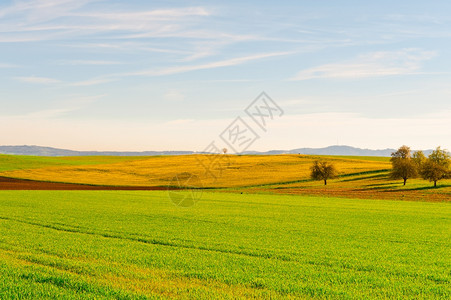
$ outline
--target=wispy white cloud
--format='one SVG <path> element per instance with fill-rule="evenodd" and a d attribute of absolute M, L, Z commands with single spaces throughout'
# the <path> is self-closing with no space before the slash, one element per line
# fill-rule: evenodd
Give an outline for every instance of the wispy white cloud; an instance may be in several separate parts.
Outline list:
<path fill-rule="evenodd" d="M 436 55 L 434 51 L 425 51 L 417 49 L 404 49 L 399 51 L 395 51 L 375 52 L 360 56 L 355 60 L 339 63 L 326 64 L 303 70 L 297 73 L 291 80 L 305 80 L 319 78 L 335 78 L 339 79 L 362 78 L 387 76 L 413 74 L 421 68 L 423 62 L 432 58 Z"/>
<path fill-rule="evenodd" d="M 35 19 L 46 19 L 46 16 L 53 18 L 62 15 L 66 14 L 71 11 L 78 8 L 82 7 L 89 3 L 100 2 L 99 0 L 41 0 L 27 1 L 21 0 L 23 1 L 14 1 L 12 5 L 5 7 L 0 10 L 0 17 L 11 16 L 29 13 L 36 13 Z M 31 17 L 30 20 L 34 20 Z M 55 14 L 52 16 L 50 15 Z"/>
<path fill-rule="evenodd" d="M 107 96 L 107 94 L 101 94 L 103 95 L 85 96 L 75 96 L 77 95 L 68 96 L 67 99 L 58 101 L 55 105 L 55 108 L 47 108 L 19 115 L 5 116 L 13 120 L 16 119 L 41 120 L 62 117 L 74 111 L 81 109 L 98 100 Z"/>
<path fill-rule="evenodd" d="M 70 83 L 69 86 L 80 86 L 78 87 L 85 86 L 89 86 L 102 84 L 111 82 L 116 81 L 116 79 L 110 78 L 95 78 L 93 79 Z"/>
<path fill-rule="evenodd" d="M 159 69 L 151 70 L 146 70 L 120 74 L 116 75 L 123 76 L 158 76 L 169 75 L 199 70 L 210 69 L 232 66 L 243 64 L 252 61 L 264 59 L 273 57 L 291 55 L 296 52 L 273 52 L 271 53 L 264 53 L 253 55 L 235 58 L 223 60 L 202 64 L 194 65 L 178 66 Z"/>
<path fill-rule="evenodd" d="M 15 80 L 26 83 L 37 84 L 45 84 L 43 85 L 49 84 L 62 83 L 62 81 L 57 79 L 50 78 L 44 77 L 29 76 L 27 77 L 14 77 Z M 113 78 L 94 78 L 92 79 L 69 83 L 65 83 L 64 86 L 71 86 L 78 87 L 98 85 L 116 81 L 119 79 Z"/>
<path fill-rule="evenodd" d="M 60 80 L 51 78 L 43 77 L 30 76 L 28 77 L 14 77 L 16 80 L 27 83 L 40 84 L 51 84 L 58 83 L 62 82 Z"/>
<path fill-rule="evenodd" d="M 129 12 L 113 12 L 81 13 L 71 13 L 67 15 L 71 16 L 86 17 L 97 19 L 105 19 L 118 21 L 131 22 L 147 22 L 150 20 L 172 20 L 176 18 L 194 16 L 208 16 L 212 14 L 206 8 L 202 7 L 183 7 L 181 8 L 163 9 L 159 9 L 147 11 Z"/>
<path fill-rule="evenodd" d="M 296 52 L 274 52 L 272 53 L 264 53 L 218 61 L 203 64 L 193 65 L 178 66 L 152 70 L 144 70 L 132 72 L 120 73 L 113 74 L 78 82 L 71 83 L 70 86 L 86 86 L 102 84 L 119 80 L 124 77 L 145 76 L 163 76 L 176 74 L 200 70 L 213 69 L 217 68 L 234 66 L 253 61 L 269 58 L 294 54 Z M 248 82 L 254 80 L 240 79 L 234 79 L 230 80 L 216 80 L 219 82 Z M 171 98 L 173 99 L 177 98 L 178 99 L 183 98 L 179 95 L 169 93 L 163 97 L 167 99 Z"/>
<path fill-rule="evenodd" d="M 0 22 L 4 16 L 9 18 L 1 22 L 0 33 L 10 33 L 14 32 L 16 36 L 22 33 L 34 32 L 35 37 L 52 32 L 63 33 L 67 36 L 77 36 L 103 32 L 137 33 L 174 34 L 187 28 L 184 24 L 191 21 L 195 17 L 205 17 L 211 14 L 205 7 L 185 7 L 139 11 L 113 11 L 81 9 L 91 3 L 100 1 L 86 0 L 62 0 L 60 1 L 21 1 L 0 11 Z"/>
<path fill-rule="evenodd" d="M 118 61 L 96 60 L 70 60 L 68 61 L 61 61 L 60 64 L 65 65 L 118 65 L 123 63 Z"/>
<path fill-rule="evenodd" d="M 96 52 L 100 52 L 105 53 L 106 51 L 119 52 L 117 51 L 126 52 L 131 52 L 135 53 L 139 52 L 148 53 L 157 53 L 178 54 L 184 56 L 193 55 L 196 51 L 187 49 L 182 50 L 174 49 L 169 45 L 166 47 L 161 47 L 153 46 L 148 43 L 136 41 L 126 41 L 114 40 L 114 42 L 105 43 L 100 43 L 94 42 L 90 43 L 86 42 L 81 43 L 59 44 L 58 43 L 58 47 L 74 48 L 78 48 L 89 51 Z"/>
<path fill-rule="evenodd" d="M 174 61 L 193 61 L 219 54 L 224 47 L 238 42 L 261 40 L 266 38 L 258 35 L 230 31 L 223 28 L 205 26 L 206 19 L 216 13 L 215 8 L 198 6 L 178 7 L 164 9 L 138 10 L 132 10 L 119 6 L 104 5 L 105 9 L 100 10 L 89 4 L 100 1 L 92 0 L 50 0 L 48 1 L 20 1 L 0 11 L 0 43 L 51 41 L 66 41 L 72 38 L 83 40 L 83 38 L 101 34 L 109 40 L 108 42 L 81 42 L 79 46 L 94 49 L 101 47 L 105 49 L 127 51 L 143 51 L 175 54 L 181 56 Z M 156 38 L 179 39 L 189 40 L 181 45 L 177 43 L 164 43 L 156 47 L 148 40 Z M 140 41 L 142 45 L 126 45 L 123 40 Z"/>

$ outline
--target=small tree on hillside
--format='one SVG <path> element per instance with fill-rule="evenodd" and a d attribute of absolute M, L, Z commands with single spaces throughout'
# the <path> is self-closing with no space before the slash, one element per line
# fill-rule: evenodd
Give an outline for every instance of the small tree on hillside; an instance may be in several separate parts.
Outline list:
<path fill-rule="evenodd" d="M 434 183 L 434 187 L 436 187 L 439 180 L 451 177 L 451 172 L 450 168 L 451 164 L 451 157 L 446 150 L 443 150 L 439 147 L 431 153 L 423 164 L 420 171 L 422 177 Z"/>
<path fill-rule="evenodd" d="M 322 180 L 324 181 L 324 185 L 327 185 L 327 181 L 328 179 L 332 179 L 337 177 L 337 171 L 334 164 L 324 161 L 315 161 L 311 168 L 311 178 L 314 180 Z"/>
<path fill-rule="evenodd" d="M 407 179 L 417 177 L 418 173 L 417 168 L 415 163 L 411 157 L 411 151 L 409 147 L 404 145 L 404 146 L 400 147 L 397 151 L 391 154 L 392 156 L 391 161 L 393 168 L 390 174 L 390 179 L 404 179 L 403 185 L 406 185 Z"/>

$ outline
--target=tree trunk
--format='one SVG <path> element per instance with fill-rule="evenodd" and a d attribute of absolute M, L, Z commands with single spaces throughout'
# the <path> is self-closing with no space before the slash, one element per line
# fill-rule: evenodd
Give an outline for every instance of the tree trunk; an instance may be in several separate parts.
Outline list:
<path fill-rule="evenodd" d="M 404 182 L 403 184 L 405 187 L 407 179 L 408 178 L 404 178 Z"/>
<path fill-rule="evenodd" d="M 437 187 L 437 181 L 434 181 L 434 187 Z"/>
<path fill-rule="evenodd" d="M 327 179 L 324 179 L 324 185 L 327 185 Z"/>

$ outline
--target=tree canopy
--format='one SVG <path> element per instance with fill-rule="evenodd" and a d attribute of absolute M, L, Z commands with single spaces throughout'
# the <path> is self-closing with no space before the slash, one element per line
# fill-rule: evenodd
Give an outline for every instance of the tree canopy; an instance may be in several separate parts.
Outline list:
<path fill-rule="evenodd" d="M 451 164 L 451 157 L 447 151 L 442 149 L 439 147 L 435 150 L 434 150 L 422 164 L 420 169 L 420 173 L 423 178 L 432 182 L 434 182 L 434 187 L 438 186 L 437 185 L 437 181 L 447 178 L 451 177 L 451 172 L 450 168 Z"/>
<path fill-rule="evenodd" d="M 391 163 L 393 168 L 390 174 L 390 178 L 395 179 L 403 179 L 404 183 L 402 184 L 406 185 L 407 179 L 414 178 L 418 176 L 418 169 L 415 162 L 411 157 L 411 151 L 409 147 L 404 145 L 404 146 L 400 147 L 396 152 L 392 153 Z"/>
<path fill-rule="evenodd" d="M 427 159 L 423 152 L 424 151 L 417 151 L 412 155 L 412 159 L 416 166 L 417 170 L 420 170 L 422 166 Z"/>
<path fill-rule="evenodd" d="M 324 181 L 324 185 L 327 185 L 327 180 L 330 179 L 336 178 L 338 173 L 334 164 L 326 161 L 315 161 L 311 168 L 311 178 L 314 180 L 322 180 Z"/>

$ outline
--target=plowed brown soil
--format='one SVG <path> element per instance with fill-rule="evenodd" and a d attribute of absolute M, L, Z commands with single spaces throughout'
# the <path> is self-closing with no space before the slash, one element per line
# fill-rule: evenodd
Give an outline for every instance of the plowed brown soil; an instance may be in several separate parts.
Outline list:
<path fill-rule="evenodd" d="M 78 184 L 49 182 L 18 179 L 3 177 L 0 176 L 0 190 L 167 190 L 167 187 L 151 186 L 112 186 L 90 185 Z"/>

